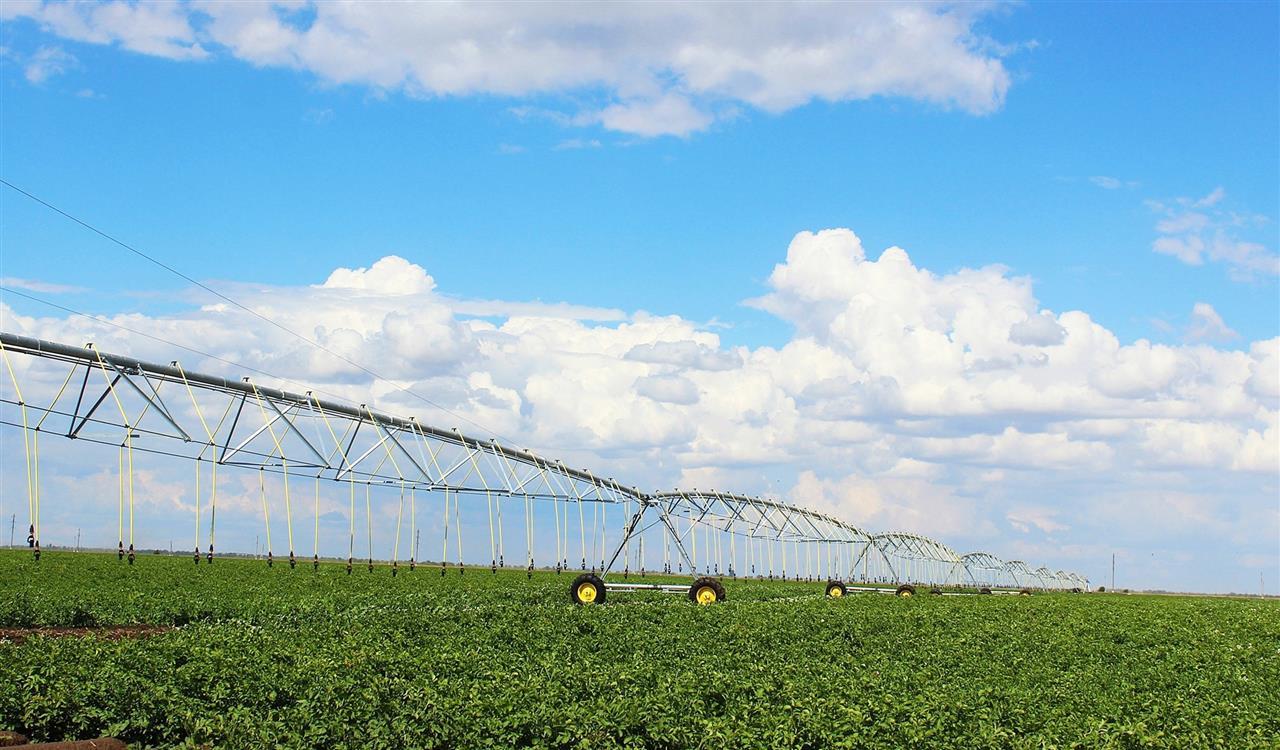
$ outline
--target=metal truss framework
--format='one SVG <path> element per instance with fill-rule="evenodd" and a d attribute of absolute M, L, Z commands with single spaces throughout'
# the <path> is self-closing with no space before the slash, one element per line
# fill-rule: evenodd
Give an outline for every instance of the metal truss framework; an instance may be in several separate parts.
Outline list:
<path fill-rule="evenodd" d="M 118 447 L 123 460 L 137 451 L 184 458 L 214 466 L 237 466 L 283 475 L 287 503 L 290 475 L 345 483 L 351 487 L 381 485 L 444 494 L 447 515 L 451 495 L 456 513 L 459 496 L 484 496 L 491 509 L 502 500 L 523 502 L 527 513 L 534 500 L 555 502 L 557 566 L 568 567 L 569 509 L 617 507 L 625 522 L 608 545 L 614 552 L 606 560 L 603 534 L 597 547 L 602 571 L 643 566 L 646 531 L 661 533 L 665 571 L 755 576 L 776 570 L 838 578 L 887 579 L 945 584 L 1004 585 L 1062 589 L 1088 585 L 1083 577 L 1062 571 L 1033 570 L 1019 561 L 1004 562 L 984 552 L 961 556 L 939 541 L 908 533 L 872 534 L 835 517 L 775 500 L 713 491 L 646 492 L 527 451 L 354 404 L 257 385 L 248 378 L 233 380 L 184 370 L 177 361 L 163 365 L 114 354 L 0 332 L 0 347 L 12 392 L 0 392 L 0 423 L 42 433 Z M 48 366 L 66 371 L 55 393 Z M 581 563 L 586 568 L 589 545 L 582 539 Z M 31 531 L 39 540 L 38 510 Z M 45 365 L 42 379 L 31 371 Z M 28 481 L 28 495 L 40 491 Z"/>
<path fill-rule="evenodd" d="M 908 533 L 892 532 L 873 536 L 871 542 L 854 565 L 855 571 L 861 562 L 863 579 L 890 582 L 899 580 L 927 583 L 933 585 L 954 585 L 960 583 L 961 557 L 947 545 L 927 537 Z"/>
<path fill-rule="evenodd" d="M 853 558 L 873 539 L 867 532 L 829 515 L 764 498 L 696 489 L 692 491 L 658 492 L 649 497 L 650 507 L 657 511 L 658 520 L 651 522 L 667 524 L 673 541 L 692 562 L 694 571 L 698 570 L 699 529 L 702 533 L 702 559 L 714 561 L 700 568 L 705 572 L 732 575 L 756 575 L 767 566 L 770 571 L 779 563 L 782 577 L 786 579 L 789 561 L 793 573 L 818 571 L 833 579 L 850 568 Z M 722 563 L 725 551 L 729 554 L 727 568 Z"/>
<path fill-rule="evenodd" d="M 966 584 L 976 587 L 1036 588 L 1048 590 L 1088 589 L 1088 579 L 1075 573 L 1063 570 L 1053 571 L 1043 567 L 1033 572 L 1022 560 L 1005 561 L 987 552 L 972 552 L 961 557 L 961 564 Z"/>

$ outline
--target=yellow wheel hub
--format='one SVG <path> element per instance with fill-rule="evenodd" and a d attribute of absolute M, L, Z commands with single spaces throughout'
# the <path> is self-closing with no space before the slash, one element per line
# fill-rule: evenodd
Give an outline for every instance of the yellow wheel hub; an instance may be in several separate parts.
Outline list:
<path fill-rule="evenodd" d="M 843 596 L 842 590 L 838 587 L 832 587 L 828 593 L 829 597 L 838 598 Z"/>
<path fill-rule="evenodd" d="M 594 602 L 597 597 L 597 589 L 594 584 L 587 582 L 579 585 L 577 589 L 577 597 L 580 602 L 589 604 Z"/>
<path fill-rule="evenodd" d="M 912 592 L 908 590 L 904 590 L 898 594 L 900 597 L 907 598 L 912 596 Z"/>
<path fill-rule="evenodd" d="M 717 595 L 714 589 L 710 586 L 703 586 L 697 590 L 696 599 L 700 605 L 707 605 L 715 603 L 717 600 Z"/>

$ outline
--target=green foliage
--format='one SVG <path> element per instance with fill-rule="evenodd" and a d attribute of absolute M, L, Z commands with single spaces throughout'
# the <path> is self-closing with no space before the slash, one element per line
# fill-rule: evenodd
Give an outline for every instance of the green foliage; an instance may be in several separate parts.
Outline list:
<path fill-rule="evenodd" d="M 108 556 L 48 552 L 37 566 L 23 553 L 0 553 L 0 627 L 165 624 L 176 629 L 146 638 L 38 637 L 0 644 L 0 725 L 46 741 L 114 734 L 140 746 L 449 748 L 776 747 L 813 748 L 1280 747 L 1280 609 L 1275 602 L 1199 598 L 1086 595 L 895 597 L 867 594 L 823 599 L 823 583 L 726 581 L 729 602 L 700 609 L 681 597 L 658 594 L 612 595 L 604 608 L 568 604 L 569 575 L 440 571 L 346 570 L 329 562 L 318 571 L 228 558 L 197 567 L 185 558 L 147 557 L 131 568 Z"/>

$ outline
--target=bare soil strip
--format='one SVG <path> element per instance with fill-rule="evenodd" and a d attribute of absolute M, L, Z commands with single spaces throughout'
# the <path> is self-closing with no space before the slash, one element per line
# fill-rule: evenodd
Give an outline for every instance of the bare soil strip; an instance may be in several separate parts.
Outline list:
<path fill-rule="evenodd" d="M 0 628 L 0 642 L 20 644 L 31 638 L 39 636 L 54 638 L 65 637 L 95 637 L 107 640 L 119 640 L 127 638 L 137 638 L 148 637 L 175 630 L 173 625 L 143 625 L 100 626 L 90 627 L 42 627 L 20 628 L 10 627 Z"/>

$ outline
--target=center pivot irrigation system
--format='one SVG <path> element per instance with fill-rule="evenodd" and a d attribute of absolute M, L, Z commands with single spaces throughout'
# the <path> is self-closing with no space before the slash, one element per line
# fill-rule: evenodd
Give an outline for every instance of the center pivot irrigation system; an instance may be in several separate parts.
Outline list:
<path fill-rule="evenodd" d="M 321 565 L 321 484 L 325 479 L 327 507 L 335 491 L 347 511 L 346 568 L 349 574 L 360 557 L 372 572 L 375 559 L 389 560 L 393 576 L 406 561 L 409 571 L 428 563 L 419 556 L 419 501 L 428 502 L 421 514 L 441 543 L 440 572 L 456 569 L 509 567 L 505 552 L 511 530 L 523 535 L 524 567 L 532 576 L 536 557 L 555 572 L 581 571 L 569 589 L 575 603 L 603 603 L 608 593 L 650 590 L 682 593 L 701 605 L 725 600 L 724 576 L 826 581 L 826 595 L 836 597 L 855 591 L 880 591 L 909 597 L 922 585 L 934 592 L 1028 593 L 1032 590 L 1088 590 L 1088 580 L 1074 573 L 1032 567 L 981 552 L 961 555 L 936 540 L 907 533 L 872 534 L 835 517 L 776 500 L 703 490 L 649 493 L 530 452 L 349 403 L 260 386 L 247 378 L 236 380 L 184 370 L 180 363 L 158 364 L 96 350 L 0 332 L 0 350 L 7 376 L 0 391 L 0 423 L 22 429 L 29 522 L 28 545 L 39 560 L 41 537 L 40 439 L 46 433 L 115 450 L 118 499 L 118 558 L 135 561 L 135 459 L 152 456 L 189 459 L 195 467 L 193 560 L 214 562 L 219 473 L 255 471 L 265 533 L 267 565 L 273 564 L 271 508 L 283 502 L 291 569 L 309 545 L 314 569 Z M 374 496 L 380 509 L 395 507 L 394 536 L 386 557 L 374 553 Z M 464 557 L 462 534 L 483 536 L 487 524 L 487 555 Z M 635 582 L 649 573 L 692 576 L 693 584 Z M 295 510 L 311 505 L 312 527 L 295 536 Z M 360 505 L 364 512 L 364 535 L 356 533 Z"/>

